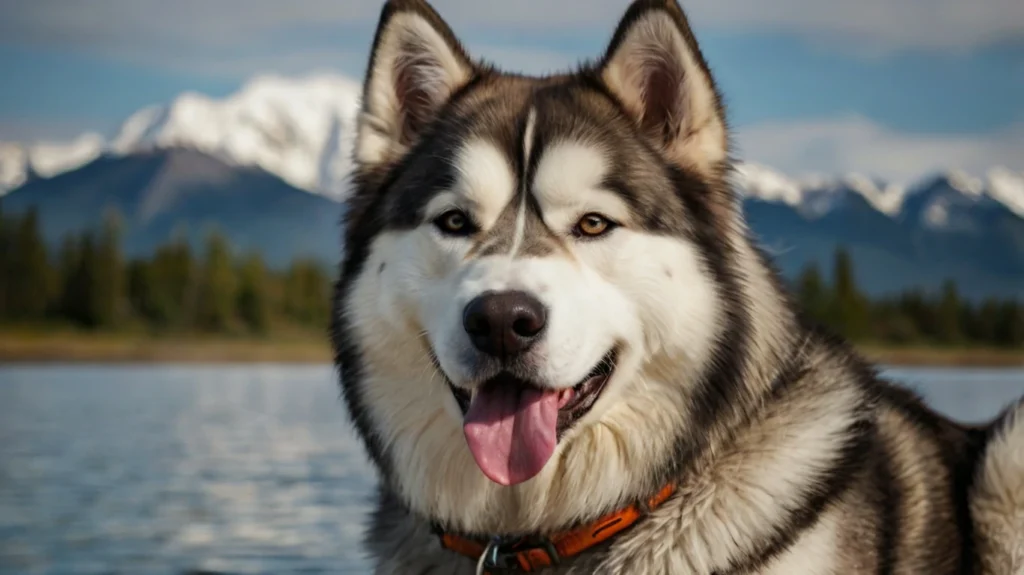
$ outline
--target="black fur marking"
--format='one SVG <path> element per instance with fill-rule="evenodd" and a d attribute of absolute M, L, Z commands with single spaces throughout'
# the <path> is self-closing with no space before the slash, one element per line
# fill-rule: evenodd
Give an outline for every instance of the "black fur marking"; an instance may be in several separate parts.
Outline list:
<path fill-rule="evenodd" d="M 974 566 L 978 559 L 974 541 L 973 524 L 969 506 L 969 496 L 979 464 L 983 457 L 991 428 L 963 427 L 950 422 L 929 408 L 918 394 L 908 389 L 881 381 L 876 381 L 877 390 L 882 401 L 892 407 L 924 435 L 941 447 L 940 456 L 950 478 L 948 500 L 953 505 L 954 525 L 940 524 L 929 526 L 932 531 L 929 539 L 935 540 L 952 535 L 958 540 L 959 547 L 941 550 L 956 556 L 957 573 L 966 575 L 974 572 Z"/>
<path fill-rule="evenodd" d="M 904 496 L 902 487 L 893 469 L 894 462 L 891 450 L 887 449 L 885 441 L 880 437 L 876 444 L 872 467 L 874 472 L 873 483 L 878 497 L 876 503 L 876 515 L 878 519 L 878 539 L 876 543 L 877 571 L 878 575 L 893 575 L 896 569 L 900 542 L 901 526 L 900 521 L 904 507 Z"/>
<path fill-rule="evenodd" d="M 710 365 L 698 385 L 696 395 L 691 401 L 687 429 L 680 433 L 674 455 L 670 457 L 670 462 L 654 480 L 661 485 L 682 476 L 688 466 L 708 448 L 708 438 L 696 430 L 707 429 L 720 419 L 736 395 L 742 388 L 750 337 L 750 303 L 742 290 L 735 249 L 722 241 L 717 221 L 706 200 L 707 185 L 677 168 L 668 167 L 680 198 L 686 206 L 693 223 L 693 240 L 697 243 L 705 264 L 719 289 L 718 294 L 724 314 L 725 327 L 717 338 Z"/>
<path fill-rule="evenodd" d="M 845 431 L 846 439 L 837 452 L 838 457 L 833 465 L 813 481 L 800 495 L 801 506 L 789 510 L 789 514 L 774 526 L 773 533 L 761 543 L 755 551 L 735 560 L 729 568 L 715 575 L 737 575 L 756 572 L 790 548 L 805 532 L 816 525 L 822 513 L 850 488 L 877 441 L 877 431 L 872 421 L 871 407 L 865 403 L 854 410 L 855 420 Z M 801 362 L 792 360 L 775 381 L 772 391 L 773 401 L 783 401 L 787 390 L 807 373 L 807 369 Z"/>

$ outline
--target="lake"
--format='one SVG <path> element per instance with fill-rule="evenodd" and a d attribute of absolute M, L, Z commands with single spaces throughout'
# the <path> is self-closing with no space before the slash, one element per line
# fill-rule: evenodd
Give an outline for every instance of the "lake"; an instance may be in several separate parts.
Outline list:
<path fill-rule="evenodd" d="M 358 548 L 362 520 L 372 495 L 374 478 L 361 448 L 348 426 L 332 369 L 327 366 L 110 367 L 69 365 L 0 367 L 0 574 L 179 574 L 201 569 L 231 573 L 302 573 L 361 574 L 369 572 Z M 1024 393 L 1024 369 L 914 369 L 890 369 L 886 373 L 918 390 L 938 409 L 966 422 L 991 418 L 1006 404 Z"/>

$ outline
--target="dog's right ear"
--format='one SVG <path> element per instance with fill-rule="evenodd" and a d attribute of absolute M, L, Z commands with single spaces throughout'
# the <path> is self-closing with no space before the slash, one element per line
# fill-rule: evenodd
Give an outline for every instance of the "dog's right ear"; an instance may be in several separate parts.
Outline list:
<path fill-rule="evenodd" d="M 727 158 L 728 146 L 724 110 L 709 69 L 703 57 L 684 13 L 677 0 L 635 0 L 627 10 L 616 31 L 599 69 L 601 79 L 633 118 L 641 132 L 674 163 L 708 174 L 715 173 Z"/>
<path fill-rule="evenodd" d="M 355 160 L 363 168 L 372 168 L 395 161 L 411 147 L 455 91 L 469 82 L 474 72 L 474 65 L 448 26 L 425 0 L 389 0 L 383 8 L 374 41 L 363 91 L 362 107 L 355 147 Z"/>

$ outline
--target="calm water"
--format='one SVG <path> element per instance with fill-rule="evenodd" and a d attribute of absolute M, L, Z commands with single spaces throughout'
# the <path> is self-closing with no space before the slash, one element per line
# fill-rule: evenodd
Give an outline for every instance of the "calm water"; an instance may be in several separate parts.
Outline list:
<path fill-rule="evenodd" d="M 368 573 L 358 550 L 359 526 L 372 492 L 373 475 L 347 424 L 330 367 L 0 367 L 0 572 L 4 574 L 180 574 L 197 568 L 235 573 Z M 919 390 L 939 409 L 963 420 L 985 420 L 1024 391 L 1024 370 L 956 370 L 900 369 L 889 373 Z"/>

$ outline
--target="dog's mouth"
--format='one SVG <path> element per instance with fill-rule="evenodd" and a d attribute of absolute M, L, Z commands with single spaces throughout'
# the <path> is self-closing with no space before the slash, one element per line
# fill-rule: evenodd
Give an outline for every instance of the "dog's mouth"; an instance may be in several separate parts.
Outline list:
<path fill-rule="evenodd" d="M 574 387 L 560 390 L 544 388 L 506 373 L 502 373 L 486 381 L 472 394 L 449 383 L 464 416 L 464 433 L 471 451 L 482 472 L 494 482 L 504 485 L 514 485 L 525 481 L 538 474 L 550 458 L 559 439 L 575 423 L 591 410 L 613 375 L 616 366 L 617 352 L 613 349 Z"/>

